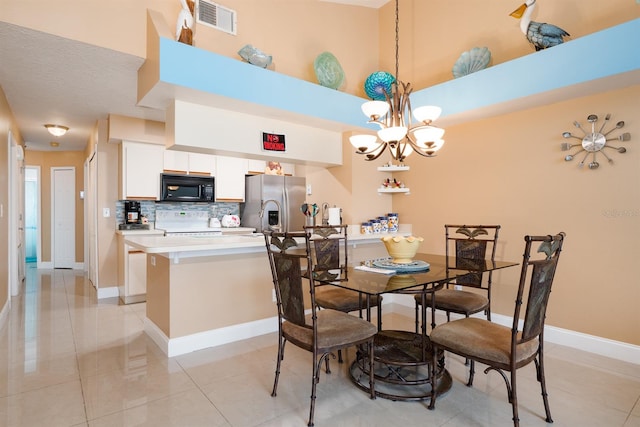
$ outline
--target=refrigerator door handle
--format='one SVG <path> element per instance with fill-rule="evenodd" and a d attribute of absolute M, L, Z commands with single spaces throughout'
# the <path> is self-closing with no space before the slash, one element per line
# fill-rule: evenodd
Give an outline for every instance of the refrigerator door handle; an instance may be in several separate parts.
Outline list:
<path fill-rule="evenodd" d="M 281 214 L 282 216 L 280 220 L 283 226 L 283 230 L 280 231 L 290 232 L 289 216 L 288 213 L 290 212 L 289 199 L 288 190 L 283 186 L 283 205 Z"/>

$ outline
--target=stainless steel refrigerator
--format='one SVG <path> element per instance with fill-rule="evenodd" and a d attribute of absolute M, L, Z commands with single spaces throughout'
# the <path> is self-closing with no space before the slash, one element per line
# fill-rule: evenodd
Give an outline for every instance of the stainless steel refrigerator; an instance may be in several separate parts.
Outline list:
<path fill-rule="evenodd" d="M 301 211 L 301 205 L 305 203 L 306 191 L 306 178 L 300 177 L 269 175 L 264 174 L 245 177 L 245 200 L 244 207 L 241 213 L 241 226 L 246 227 L 254 227 L 258 233 L 268 229 L 268 225 L 275 226 L 279 221 L 283 231 L 302 231 L 305 221 L 305 217 Z M 264 216 L 260 218 L 259 213 L 264 206 Z"/>

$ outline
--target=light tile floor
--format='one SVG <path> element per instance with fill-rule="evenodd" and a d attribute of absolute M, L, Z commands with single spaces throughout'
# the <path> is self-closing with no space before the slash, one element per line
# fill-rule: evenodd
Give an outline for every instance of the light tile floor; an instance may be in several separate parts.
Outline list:
<path fill-rule="evenodd" d="M 306 426 L 309 406 L 311 359 L 309 354 L 289 344 L 283 365 L 277 397 L 271 397 L 276 353 L 276 334 L 271 334 L 168 359 L 143 332 L 145 304 L 121 305 L 114 299 L 97 301 L 94 289 L 81 273 L 69 270 L 39 270 L 28 268 L 25 292 L 13 300 L 8 322 L 0 331 L 0 426 Z M 465 387 L 467 373 L 462 359 L 452 356 L 447 357 L 447 366 L 455 380 L 452 389 L 438 400 L 435 411 L 429 411 L 424 402 L 395 402 L 379 398 L 375 400 L 353 386 L 345 369 L 354 354 L 350 352 L 344 365 L 333 362 L 333 374 L 321 376 L 316 407 L 316 426 L 511 426 L 511 411 L 502 379 L 495 372 L 485 376 L 478 365 L 474 388 Z M 640 426 L 640 365 L 626 363 L 550 343 L 546 350 L 547 379 L 551 409 L 556 426 Z M 518 386 L 521 426 L 545 426 L 544 411 L 539 388 L 532 365 L 520 370 Z M 397 314 L 384 316 L 384 325 L 389 328 L 413 328 L 411 317 Z"/>

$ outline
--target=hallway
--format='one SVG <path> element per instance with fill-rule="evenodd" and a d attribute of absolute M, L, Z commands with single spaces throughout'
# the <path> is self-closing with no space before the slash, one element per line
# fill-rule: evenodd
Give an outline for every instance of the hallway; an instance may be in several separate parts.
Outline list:
<path fill-rule="evenodd" d="M 168 359 L 144 333 L 145 304 L 119 305 L 115 299 L 97 301 L 95 290 L 81 272 L 72 270 L 39 270 L 27 268 L 26 291 L 16 298 L 6 326 L 0 330 L 0 426 L 304 426 L 308 415 L 311 369 L 309 353 L 288 345 L 277 397 L 270 396 L 275 366 L 276 336 L 272 334 Z M 350 383 L 344 366 L 334 362 L 332 375 L 321 374 L 316 411 L 317 426 L 501 426 L 511 426 L 511 413 L 502 379 L 495 373 L 484 374 L 478 365 L 474 388 L 464 386 L 467 374 L 462 359 L 448 356 L 447 366 L 455 380 L 452 389 L 439 400 L 435 411 L 428 411 L 424 403 L 391 401 L 379 398 L 373 401 Z M 556 426 L 640 426 L 640 365 L 626 363 L 561 346 L 548 344 L 545 359 L 551 409 Z M 522 426 L 546 426 L 539 386 L 535 379 L 533 365 L 519 371 L 518 386 Z M 390 328 L 413 328 L 412 313 L 385 315 L 384 324 Z"/>

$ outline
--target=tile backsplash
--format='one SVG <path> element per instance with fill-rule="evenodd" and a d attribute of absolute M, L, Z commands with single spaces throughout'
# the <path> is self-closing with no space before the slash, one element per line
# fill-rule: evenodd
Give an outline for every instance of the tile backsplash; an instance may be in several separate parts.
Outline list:
<path fill-rule="evenodd" d="M 239 203 L 205 203 L 183 202 L 167 202 L 157 203 L 153 201 L 140 201 L 141 211 L 141 215 L 145 216 L 150 222 L 155 222 L 156 215 L 156 210 L 170 210 L 183 211 L 187 210 L 194 211 L 209 211 L 209 217 L 215 217 L 221 220 L 224 215 L 239 215 L 240 208 Z M 120 200 L 116 202 L 116 220 L 118 224 L 125 222 L 124 207 L 124 201 Z"/>

